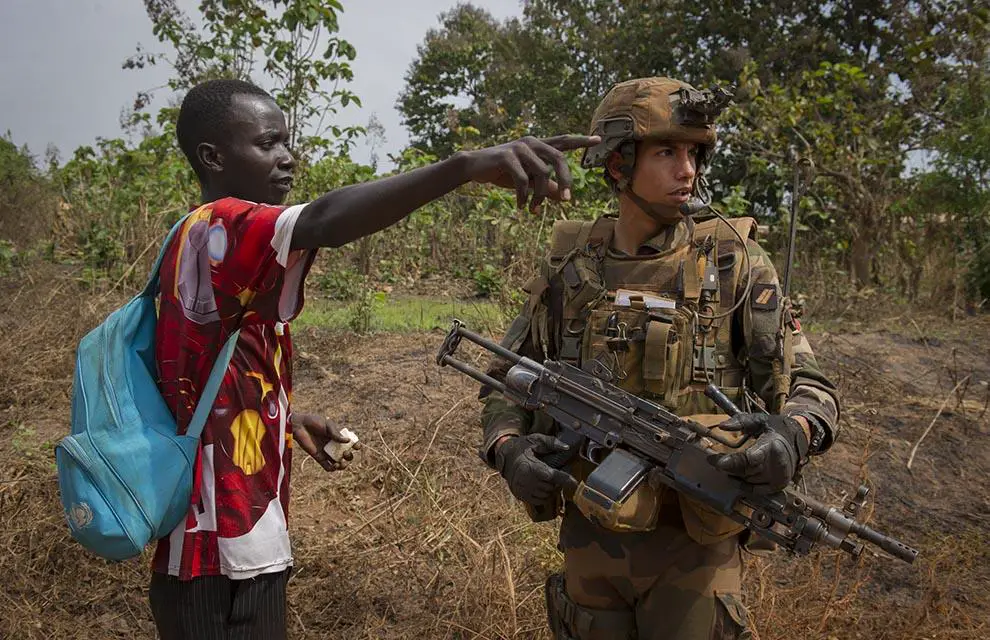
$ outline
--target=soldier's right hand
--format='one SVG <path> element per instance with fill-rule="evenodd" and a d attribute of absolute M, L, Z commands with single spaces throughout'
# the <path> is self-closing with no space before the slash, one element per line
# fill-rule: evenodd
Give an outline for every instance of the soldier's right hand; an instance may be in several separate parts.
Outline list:
<path fill-rule="evenodd" d="M 594 146 L 600 142 L 599 136 L 562 135 L 543 139 L 528 136 L 505 144 L 461 153 L 465 162 L 466 178 L 471 181 L 515 189 L 518 209 L 525 208 L 532 190 L 532 198 L 529 202 L 529 210 L 535 213 L 546 198 L 557 200 L 569 200 L 572 178 L 563 152 Z M 556 174 L 556 181 L 551 179 L 551 174 Z"/>
<path fill-rule="evenodd" d="M 546 464 L 538 457 L 569 450 L 569 445 L 551 436 L 543 434 L 531 434 L 529 435 L 509 437 L 498 445 L 495 454 L 496 467 L 507 482 L 510 490 L 515 497 L 531 505 L 539 505 L 548 503 L 556 493 L 563 489 L 566 493 L 573 494 L 577 487 L 577 481 L 569 474 Z"/>

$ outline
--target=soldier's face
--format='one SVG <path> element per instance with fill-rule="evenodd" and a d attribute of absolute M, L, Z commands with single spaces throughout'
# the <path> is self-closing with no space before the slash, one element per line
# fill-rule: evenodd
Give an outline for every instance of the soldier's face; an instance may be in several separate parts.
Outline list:
<path fill-rule="evenodd" d="M 690 199 L 695 182 L 698 144 L 689 142 L 657 141 L 647 141 L 639 143 L 631 187 L 638 195 L 647 201 L 661 207 L 670 208 L 672 212 L 676 212 L 679 206 Z"/>

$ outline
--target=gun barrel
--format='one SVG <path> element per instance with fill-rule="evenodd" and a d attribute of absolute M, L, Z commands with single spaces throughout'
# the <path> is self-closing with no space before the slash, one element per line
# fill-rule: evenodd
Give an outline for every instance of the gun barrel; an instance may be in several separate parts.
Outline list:
<path fill-rule="evenodd" d="M 850 514 L 832 508 L 811 497 L 795 492 L 787 492 L 793 505 L 802 510 L 806 509 L 830 527 L 840 525 L 839 529 L 855 535 L 860 539 L 875 545 L 893 556 L 910 564 L 917 558 L 918 551 L 863 524 L 854 519 Z"/>
<path fill-rule="evenodd" d="M 884 535 L 863 524 L 857 522 L 850 530 L 859 537 L 879 547 L 888 553 L 910 564 L 914 562 L 918 554 L 917 550 L 902 543 L 897 540 Z"/>
<path fill-rule="evenodd" d="M 500 357 L 514 364 L 518 364 L 523 358 L 523 357 L 503 347 L 497 343 L 487 339 L 467 329 L 462 325 L 456 327 L 453 331 L 472 342 L 491 351 Z"/>
<path fill-rule="evenodd" d="M 505 393 L 505 385 L 500 381 L 448 355 L 443 355 L 440 361 L 442 365 L 448 365 L 483 384 L 489 386 L 499 393 Z"/>

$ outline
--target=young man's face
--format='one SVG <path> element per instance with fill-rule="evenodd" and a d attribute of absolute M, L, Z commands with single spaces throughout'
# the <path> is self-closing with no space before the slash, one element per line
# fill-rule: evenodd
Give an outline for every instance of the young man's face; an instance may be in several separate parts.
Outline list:
<path fill-rule="evenodd" d="M 287 146 L 289 136 L 283 113 L 272 99 L 255 95 L 240 94 L 232 97 L 228 125 L 228 137 L 216 145 L 219 170 L 211 171 L 216 184 L 225 194 L 254 202 L 281 205 L 292 185 L 292 176 L 296 163 Z"/>
<path fill-rule="evenodd" d="M 637 194 L 648 202 L 675 209 L 690 199 L 696 177 L 698 144 L 689 142 L 657 141 L 647 140 L 638 144 L 637 157 L 631 185 Z"/>

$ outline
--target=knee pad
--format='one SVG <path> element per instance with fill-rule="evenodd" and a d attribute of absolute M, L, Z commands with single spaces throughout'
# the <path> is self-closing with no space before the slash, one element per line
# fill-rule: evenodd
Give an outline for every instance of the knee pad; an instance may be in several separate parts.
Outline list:
<path fill-rule="evenodd" d="M 637 634 L 634 611 L 628 610 L 611 610 L 590 608 L 576 604 L 566 593 L 563 574 L 552 574 L 545 583 L 545 595 L 549 627 L 555 640 L 588 640 L 605 637 L 624 640 L 637 640 Z"/>

